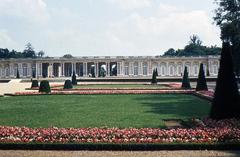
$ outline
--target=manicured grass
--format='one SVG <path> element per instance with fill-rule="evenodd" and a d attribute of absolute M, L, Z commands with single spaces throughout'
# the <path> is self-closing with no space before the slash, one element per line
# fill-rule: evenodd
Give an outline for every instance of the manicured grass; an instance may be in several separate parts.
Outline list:
<path fill-rule="evenodd" d="M 92 84 L 92 85 L 90 84 L 88 85 L 81 85 L 75 86 L 73 87 L 78 89 L 83 88 L 102 88 L 100 89 L 109 88 L 130 88 L 141 89 L 139 88 L 143 89 L 141 88 L 148 89 L 158 89 L 167 88 L 167 86 L 161 85 L 152 85 L 148 84 L 150 85 L 145 84 L 147 85 L 141 84 Z"/>
<path fill-rule="evenodd" d="M 49 127 L 53 126 L 62 127 L 116 127 L 125 128 L 134 127 L 138 128 L 145 127 L 151 127 L 155 128 L 160 127 L 164 127 L 163 119 L 182 119 L 207 116 L 210 109 L 210 105 L 208 101 L 203 100 L 197 97 L 191 95 L 177 94 L 158 94 L 150 95 L 144 94 L 146 95 L 67 95 L 63 96 L 57 95 L 29 96 L 8 97 L 0 98 L 0 125 L 15 126 L 40 127 Z"/>

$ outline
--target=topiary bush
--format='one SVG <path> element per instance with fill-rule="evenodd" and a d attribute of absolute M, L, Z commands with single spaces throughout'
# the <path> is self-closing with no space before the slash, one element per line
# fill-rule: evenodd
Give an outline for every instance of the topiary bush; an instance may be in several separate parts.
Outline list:
<path fill-rule="evenodd" d="M 38 80 L 32 80 L 32 83 L 31 88 L 35 88 L 39 87 Z"/>
<path fill-rule="evenodd" d="M 72 89 L 73 88 L 73 84 L 72 84 L 71 80 L 66 80 L 64 85 L 64 89 Z"/>
<path fill-rule="evenodd" d="M 207 91 L 208 89 L 206 80 L 205 75 L 203 64 L 201 62 L 199 73 L 197 82 L 196 91 Z"/>
<path fill-rule="evenodd" d="M 50 93 L 51 91 L 50 84 L 49 86 L 49 81 L 45 80 L 44 80 L 40 82 L 39 92 Z"/>
<path fill-rule="evenodd" d="M 185 89 L 191 89 L 190 80 L 189 80 L 187 67 L 185 67 L 184 72 L 184 74 L 182 82 L 182 88 Z"/>
<path fill-rule="evenodd" d="M 239 94 L 238 87 L 235 74 L 234 73 L 233 65 L 232 54 L 230 43 L 226 42 L 227 43 L 223 43 L 223 45 L 220 62 L 220 66 L 217 81 L 214 96 L 214 100 L 213 98 L 210 114 L 210 118 L 218 120 L 232 118 L 240 118 L 240 109 Z"/>
<path fill-rule="evenodd" d="M 77 81 L 75 71 L 73 71 L 72 80 L 72 85 L 77 85 Z"/>

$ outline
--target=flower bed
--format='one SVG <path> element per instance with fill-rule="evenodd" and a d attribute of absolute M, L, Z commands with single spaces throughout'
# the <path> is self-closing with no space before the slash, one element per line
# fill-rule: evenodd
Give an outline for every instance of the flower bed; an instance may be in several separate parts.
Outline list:
<path fill-rule="evenodd" d="M 82 128 L 78 129 L 74 128 L 37 128 L 35 129 L 23 127 L 14 127 L 0 126 L 0 143 L 31 143 L 29 142 L 37 143 L 114 143 L 118 144 L 131 143 L 207 143 L 236 142 L 240 142 L 240 127 L 239 121 L 234 119 L 230 120 L 220 121 L 218 122 L 207 119 L 204 122 L 205 127 L 201 126 L 194 129 L 169 129 L 171 130 L 161 129 L 145 128 L 139 129 L 131 128 L 127 129 L 109 128 Z"/>
<path fill-rule="evenodd" d="M 211 101 L 213 100 L 214 95 L 214 91 L 198 91 L 194 93 L 196 96 L 201 96 L 199 97 L 205 98 Z"/>

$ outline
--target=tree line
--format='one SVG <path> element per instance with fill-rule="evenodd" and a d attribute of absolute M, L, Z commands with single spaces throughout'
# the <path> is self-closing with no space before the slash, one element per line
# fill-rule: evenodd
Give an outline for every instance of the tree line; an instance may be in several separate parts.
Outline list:
<path fill-rule="evenodd" d="M 11 50 L 10 52 L 10 50 L 6 48 L 4 49 L 5 48 L 0 48 L 0 58 L 4 59 L 15 58 L 35 58 L 40 57 L 40 58 L 44 57 L 45 53 L 44 51 L 35 52 L 35 51 L 32 45 L 30 44 L 32 43 L 28 43 L 23 51 L 24 52 L 19 52 L 15 50 Z"/>
<path fill-rule="evenodd" d="M 180 49 L 176 50 L 172 48 L 169 49 L 165 52 L 164 52 L 163 56 L 199 56 L 216 55 L 220 55 L 221 51 L 221 48 L 216 46 L 210 46 L 210 47 L 202 45 L 202 41 L 200 39 L 197 35 L 192 35 L 191 37 L 190 35 L 190 40 L 188 44 L 183 48 L 185 49 Z"/>

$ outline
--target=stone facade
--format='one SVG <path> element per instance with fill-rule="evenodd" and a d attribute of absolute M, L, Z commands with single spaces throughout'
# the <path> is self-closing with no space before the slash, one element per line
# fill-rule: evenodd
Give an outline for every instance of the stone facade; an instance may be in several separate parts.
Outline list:
<path fill-rule="evenodd" d="M 70 77 L 74 71 L 78 77 L 90 77 L 90 75 L 94 73 L 96 77 L 100 77 L 100 70 L 101 68 L 105 69 L 106 73 L 106 77 L 147 77 L 151 76 L 154 68 L 157 68 L 159 76 L 166 77 L 181 77 L 185 66 L 188 66 L 189 77 L 197 77 L 200 65 L 202 63 L 204 64 L 205 72 L 209 71 L 210 76 L 216 77 L 218 73 L 219 63 L 220 56 L 212 56 L 190 57 L 180 57 L 138 56 L 115 56 L 117 57 L 107 56 L 101 57 L 95 56 L 97 57 L 85 57 L 63 58 L 55 58 L 57 57 L 49 58 L 25 59 L 16 59 L 0 60 L 0 78 L 16 78 L 18 70 L 21 78 L 31 78 L 34 72 L 38 78 L 45 77 L 55 78 L 62 77 Z"/>

